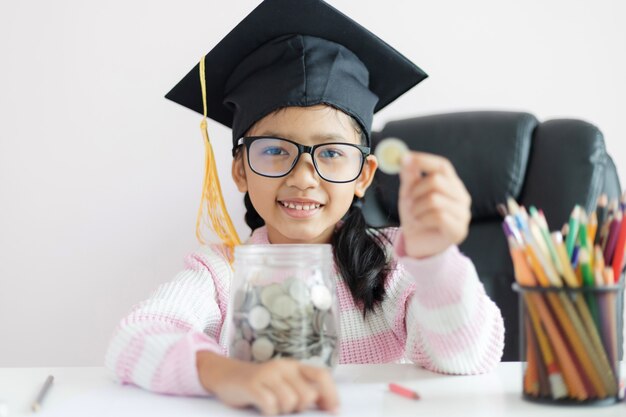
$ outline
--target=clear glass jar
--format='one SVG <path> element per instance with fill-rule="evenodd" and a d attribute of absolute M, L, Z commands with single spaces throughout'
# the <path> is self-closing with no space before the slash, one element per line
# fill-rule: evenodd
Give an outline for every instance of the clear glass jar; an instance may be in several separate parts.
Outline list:
<path fill-rule="evenodd" d="M 229 309 L 230 331 L 229 338 L 230 356 L 245 361 L 261 362 L 278 358 L 293 358 L 309 364 L 334 368 L 337 362 L 339 350 L 339 310 L 334 281 L 331 275 L 332 251 L 330 244 L 271 244 L 267 245 L 240 245 L 235 248 L 234 280 L 231 284 Z"/>

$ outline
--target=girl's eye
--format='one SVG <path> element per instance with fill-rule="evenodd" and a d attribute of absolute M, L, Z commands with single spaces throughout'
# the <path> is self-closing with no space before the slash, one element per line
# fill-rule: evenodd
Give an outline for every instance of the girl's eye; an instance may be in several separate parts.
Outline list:
<path fill-rule="evenodd" d="M 322 158 L 332 159 L 337 158 L 343 156 L 343 154 L 340 150 L 336 149 L 324 149 L 320 151 L 319 156 Z"/>
<path fill-rule="evenodd" d="M 284 155 L 288 155 L 288 151 L 287 153 L 283 148 L 277 147 L 267 147 L 263 150 L 262 154 L 264 155 L 275 156 Z"/>

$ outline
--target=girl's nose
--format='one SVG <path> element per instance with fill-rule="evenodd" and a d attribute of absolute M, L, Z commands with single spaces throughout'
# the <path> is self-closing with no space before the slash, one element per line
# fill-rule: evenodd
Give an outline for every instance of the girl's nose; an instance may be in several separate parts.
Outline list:
<path fill-rule="evenodd" d="M 303 153 L 293 169 L 286 178 L 286 185 L 304 189 L 317 186 L 320 180 L 321 179 L 317 173 L 312 160 L 311 155 Z"/>

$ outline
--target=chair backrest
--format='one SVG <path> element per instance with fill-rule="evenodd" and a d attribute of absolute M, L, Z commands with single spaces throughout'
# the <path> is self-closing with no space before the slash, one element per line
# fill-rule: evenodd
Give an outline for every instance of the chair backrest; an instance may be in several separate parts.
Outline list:
<path fill-rule="evenodd" d="M 383 138 L 392 137 L 403 139 L 411 149 L 445 156 L 452 162 L 472 197 L 472 219 L 468 237 L 459 247 L 474 263 L 487 292 L 501 309 L 506 325 L 506 342 L 503 360 L 519 360 L 518 331 L 518 299 L 510 287 L 514 281 L 513 270 L 496 205 L 505 202 L 509 195 L 527 207 L 533 205 L 544 210 L 551 229 L 560 229 L 576 203 L 591 211 L 600 193 L 607 193 L 611 199 L 619 196 L 620 186 L 616 169 L 605 148 L 603 136 L 597 127 L 580 120 L 552 120 L 541 123 L 531 114 L 518 112 L 482 111 L 431 115 L 390 122 L 379 132 L 372 132 L 373 149 Z M 397 209 L 399 177 L 377 172 L 373 183 L 366 195 L 363 211 L 367 221 L 373 226 L 399 225 Z"/>

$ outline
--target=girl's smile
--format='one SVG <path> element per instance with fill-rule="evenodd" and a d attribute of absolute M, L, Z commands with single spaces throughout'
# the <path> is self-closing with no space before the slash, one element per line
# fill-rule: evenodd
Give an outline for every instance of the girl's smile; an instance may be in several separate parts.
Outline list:
<path fill-rule="evenodd" d="M 295 218 L 310 218 L 314 216 L 323 208 L 323 204 L 320 203 L 314 200 L 306 199 L 285 199 L 277 201 L 279 205 L 288 216 Z"/>

